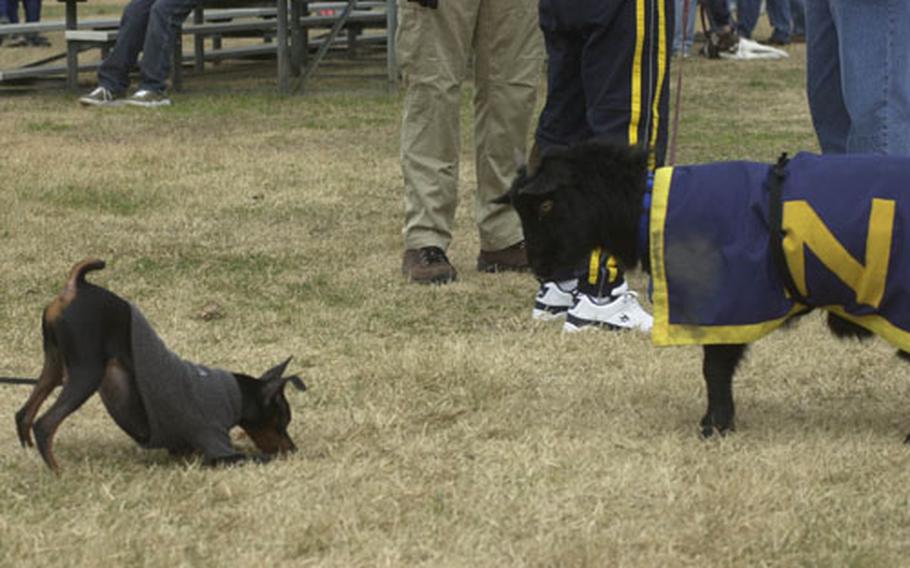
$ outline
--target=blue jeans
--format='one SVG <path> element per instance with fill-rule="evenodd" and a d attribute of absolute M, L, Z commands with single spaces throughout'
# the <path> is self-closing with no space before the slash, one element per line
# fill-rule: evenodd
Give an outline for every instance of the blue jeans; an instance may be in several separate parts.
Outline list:
<path fill-rule="evenodd" d="M 805 35 L 806 31 L 806 26 L 805 21 L 806 17 L 805 12 L 805 0 L 790 0 L 790 9 L 792 24 L 792 29 L 791 31 L 793 35 Z"/>
<path fill-rule="evenodd" d="M 910 4 L 905 0 L 806 0 L 807 42 L 807 94 L 815 130 L 824 153 L 865 153 L 910 155 L 910 27 Z"/>
<path fill-rule="evenodd" d="M 696 14 L 698 9 L 698 0 L 688 0 L 688 17 L 685 30 L 685 45 L 682 45 L 683 39 L 683 35 L 682 20 L 684 16 L 684 2 L 687 0 L 675 0 L 675 18 L 674 35 L 672 49 L 673 53 L 689 53 L 693 44 L 693 40 L 695 29 Z"/>
<path fill-rule="evenodd" d="M 700 0 L 705 8 L 711 28 L 715 31 L 730 25 L 733 23 L 728 0 Z"/>
<path fill-rule="evenodd" d="M 41 0 L 22 0 L 25 16 L 25 22 L 36 22 L 40 21 L 41 9 Z M 5 12 L 10 23 L 16 23 L 20 22 L 18 12 L 19 0 L 0 0 L 0 3 L 5 3 Z M 1 16 L 4 11 L 0 11 Z"/>
<path fill-rule="evenodd" d="M 773 28 L 772 38 L 784 42 L 789 42 L 791 30 L 791 0 L 766 0 L 767 15 Z M 751 38 L 760 14 L 761 0 L 738 0 L 737 4 L 738 32 L 742 37 Z"/>
<path fill-rule="evenodd" d="M 766 0 L 766 7 L 768 18 L 773 29 L 771 38 L 784 42 L 789 42 L 792 29 L 791 0 Z"/>
<path fill-rule="evenodd" d="M 115 93 L 123 93 L 129 86 L 129 73 L 136 64 L 140 51 L 143 55 L 140 65 L 140 90 L 163 91 L 168 87 L 166 82 L 172 66 L 173 51 L 179 27 L 196 5 L 198 0 L 131 0 L 124 10 L 120 23 L 119 33 L 114 47 L 109 55 L 102 63 L 98 72 L 99 84 Z"/>

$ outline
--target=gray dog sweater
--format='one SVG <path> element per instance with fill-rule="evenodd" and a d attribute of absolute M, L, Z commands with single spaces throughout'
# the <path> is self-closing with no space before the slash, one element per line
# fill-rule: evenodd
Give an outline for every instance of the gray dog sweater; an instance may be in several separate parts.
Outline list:
<path fill-rule="evenodd" d="M 242 407 L 241 394 L 235 377 L 228 371 L 201 366 L 184 360 L 168 349 L 136 306 L 131 304 L 131 327 L 135 377 L 149 421 L 150 437 L 145 448 L 164 448 L 176 451 L 195 450 L 204 454 L 208 460 L 237 454 L 230 441 L 229 430 L 240 421 Z"/>

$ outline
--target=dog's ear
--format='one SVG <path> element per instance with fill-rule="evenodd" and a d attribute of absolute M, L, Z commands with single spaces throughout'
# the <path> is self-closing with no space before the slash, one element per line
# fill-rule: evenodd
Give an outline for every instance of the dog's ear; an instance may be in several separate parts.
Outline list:
<path fill-rule="evenodd" d="M 292 358 L 293 357 L 289 357 L 284 361 L 268 370 L 261 376 L 259 380 L 263 381 L 267 381 L 281 378 L 288 365 Z"/>
<path fill-rule="evenodd" d="M 289 383 L 293 385 L 298 391 L 306 391 L 307 387 L 303 381 L 298 375 L 282 376 L 292 358 L 291 357 L 265 372 L 259 380 L 264 382 L 261 393 L 262 400 L 268 402 L 284 390 L 285 386 Z"/>
<path fill-rule="evenodd" d="M 305 384 L 301 378 L 297 375 L 293 375 L 285 378 L 287 382 L 293 385 L 297 390 L 302 391 L 306 391 L 308 387 Z"/>

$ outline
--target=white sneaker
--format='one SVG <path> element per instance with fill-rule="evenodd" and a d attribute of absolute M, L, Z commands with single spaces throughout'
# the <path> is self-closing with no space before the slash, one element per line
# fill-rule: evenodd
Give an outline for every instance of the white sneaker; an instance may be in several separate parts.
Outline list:
<path fill-rule="evenodd" d="M 610 329 L 634 329 L 646 332 L 650 332 L 654 319 L 642 308 L 637 299 L 637 294 L 627 289 L 617 294 L 600 300 L 586 294 L 580 293 L 576 294 L 576 303 L 567 313 L 563 331 L 568 332 L 575 332 L 586 328 L 603 327 Z"/>
<path fill-rule="evenodd" d="M 555 281 L 542 282 L 536 294 L 534 306 L 532 312 L 532 318 L 536 320 L 545 321 L 550 321 L 565 316 L 568 310 L 573 306 L 575 301 L 574 290 L 565 290 Z"/>

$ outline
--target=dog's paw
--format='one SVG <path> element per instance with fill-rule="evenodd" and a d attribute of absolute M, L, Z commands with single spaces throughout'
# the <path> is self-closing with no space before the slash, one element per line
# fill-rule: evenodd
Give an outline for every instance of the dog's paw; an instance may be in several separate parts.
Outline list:
<path fill-rule="evenodd" d="M 15 414 L 16 427 L 19 441 L 23 448 L 33 447 L 33 443 L 30 432 L 29 425 L 25 423 L 25 412 L 21 410 Z"/>
<path fill-rule="evenodd" d="M 262 453 L 255 453 L 250 455 L 250 459 L 253 463 L 258 464 L 266 464 L 272 461 L 273 456 L 268 454 Z"/>

